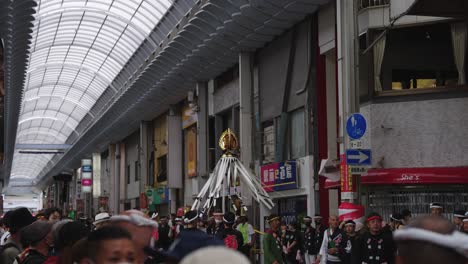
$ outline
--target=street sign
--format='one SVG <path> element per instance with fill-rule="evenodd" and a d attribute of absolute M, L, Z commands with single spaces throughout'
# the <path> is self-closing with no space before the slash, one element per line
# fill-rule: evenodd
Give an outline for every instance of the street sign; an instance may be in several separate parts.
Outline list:
<path fill-rule="evenodd" d="M 350 140 L 348 144 L 350 149 L 362 149 L 363 147 L 363 145 L 362 140 Z"/>
<path fill-rule="evenodd" d="M 346 129 L 348 136 L 352 139 L 359 139 L 364 136 L 367 126 L 365 118 L 360 113 L 356 113 L 351 115 L 348 119 L 346 123 Z"/>
<path fill-rule="evenodd" d="M 353 165 L 366 165 L 370 166 L 371 164 L 371 150 L 367 149 L 353 150 L 355 149 L 348 149 L 346 152 L 346 156 L 347 164 L 352 166 Z"/>
<path fill-rule="evenodd" d="M 365 166 L 350 166 L 350 171 L 352 175 L 362 175 L 367 173 L 369 167 Z"/>

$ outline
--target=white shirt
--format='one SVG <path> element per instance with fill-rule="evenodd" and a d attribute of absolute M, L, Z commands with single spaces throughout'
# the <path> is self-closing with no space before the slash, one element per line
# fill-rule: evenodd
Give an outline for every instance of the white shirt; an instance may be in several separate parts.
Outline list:
<path fill-rule="evenodd" d="M 327 233 L 329 229 L 326 229 L 324 233 L 322 244 L 320 249 L 319 253 L 321 256 L 320 263 L 324 263 L 323 264 L 327 263 L 327 261 L 336 262 L 341 262 L 339 258 L 339 257 L 332 255 L 328 254 L 328 246 L 329 238 Z"/>

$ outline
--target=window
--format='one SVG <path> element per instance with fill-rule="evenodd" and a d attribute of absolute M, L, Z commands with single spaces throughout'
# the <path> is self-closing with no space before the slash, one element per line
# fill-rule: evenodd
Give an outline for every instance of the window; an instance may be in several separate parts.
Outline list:
<path fill-rule="evenodd" d="M 290 134 L 289 141 L 290 139 L 289 149 L 290 159 L 296 159 L 305 156 L 306 149 L 305 148 L 306 143 L 305 142 L 305 118 L 303 108 L 295 111 L 290 114 L 290 127 L 289 125 L 290 130 Z"/>
<path fill-rule="evenodd" d="M 127 183 L 128 184 L 130 184 L 131 174 L 130 176 L 131 172 L 130 174 L 131 170 L 131 166 L 129 165 L 127 165 L 126 173 Z"/>
<path fill-rule="evenodd" d="M 383 91 L 410 91 L 416 89 L 425 89 L 457 86 L 459 82 L 458 70 L 455 61 L 454 50 L 452 42 L 451 29 L 451 25 L 447 23 L 429 25 L 403 28 L 391 30 L 386 36 L 386 40 L 384 50 L 384 56 L 381 62 L 381 70 L 380 81 Z"/>
<path fill-rule="evenodd" d="M 135 169 L 134 167 L 135 175 L 135 181 L 138 181 L 140 179 L 139 174 L 139 165 L 138 161 L 135 161 Z"/>
<path fill-rule="evenodd" d="M 163 155 L 157 159 L 158 165 L 157 182 L 159 183 L 163 183 L 167 181 L 167 155 Z"/>
<path fill-rule="evenodd" d="M 271 122 L 265 122 L 263 125 L 263 135 L 262 139 L 263 153 L 263 163 L 268 164 L 266 163 L 271 163 L 275 161 L 275 137 L 276 135 L 274 122 L 270 121 Z"/>

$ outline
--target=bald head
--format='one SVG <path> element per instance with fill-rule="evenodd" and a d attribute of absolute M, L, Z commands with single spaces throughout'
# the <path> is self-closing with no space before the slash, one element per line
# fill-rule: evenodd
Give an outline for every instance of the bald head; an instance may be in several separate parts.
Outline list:
<path fill-rule="evenodd" d="M 444 263 L 459 264 L 467 264 L 468 260 L 451 248 L 441 246 L 425 241 L 407 240 L 397 241 L 397 243 L 399 256 L 397 258 L 397 264 L 411 264 L 415 263 L 436 264 L 441 263 L 442 259 Z M 452 234 L 455 230 L 455 226 L 447 220 L 438 216 L 432 215 L 423 217 L 417 218 L 406 227 L 409 228 L 415 228 L 422 229 L 436 233 L 443 234 Z"/>
<path fill-rule="evenodd" d="M 329 218 L 329 224 L 330 228 L 337 228 L 339 225 L 339 220 L 338 216 L 334 215 L 331 215 Z"/>

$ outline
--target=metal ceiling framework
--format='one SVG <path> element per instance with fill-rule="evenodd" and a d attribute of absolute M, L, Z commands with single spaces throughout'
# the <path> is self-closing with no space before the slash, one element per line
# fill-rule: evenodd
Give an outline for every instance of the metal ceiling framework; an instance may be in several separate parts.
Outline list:
<path fill-rule="evenodd" d="M 130 1 L 96 0 L 83 1 L 79 0 L 58 1 L 50 0 L 37 0 L 37 5 L 29 54 L 29 62 L 27 69 L 16 140 L 16 144 L 64 144 L 73 133 L 78 138 L 82 136 L 76 129 L 85 116 L 90 115 L 94 117 L 90 111 L 107 88 L 115 93 L 118 89 L 111 83 L 119 73 L 126 70 L 125 66 L 144 41 L 148 41 L 155 49 L 157 45 L 149 36 L 158 23 L 172 5 L 172 0 L 162 0 L 152 1 L 134 0 Z M 35 155 L 15 151 L 11 171 L 10 179 L 21 178 L 35 179 L 54 156 L 50 154 Z"/>
<path fill-rule="evenodd" d="M 176 103 L 186 96 L 186 92 L 194 87 L 195 81 L 211 79 L 237 63 L 239 51 L 254 51 L 281 34 L 308 15 L 314 13 L 320 5 L 326 4 L 329 0 L 265 0 L 259 1 L 237 0 L 207 0 L 191 1 L 174 1 L 173 6 L 179 6 L 166 13 L 167 19 L 162 20 L 149 37 L 156 39 L 156 47 L 149 41 L 145 40 L 125 66 L 134 70 L 118 74 L 111 84 L 118 90 L 106 89 L 93 106 L 77 125 L 64 143 L 73 145 L 64 155 L 52 157 L 41 172 L 36 182 L 40 188 L 45 187 L 50 181 L 53 175 L 78 165 L 81 158 L 102 146 L 121 139 L 139 127 L 140 120 L 150 120 L 167 109 L 170 104 Z M 185 8 L 187 12 L 179 12 Z"/>

